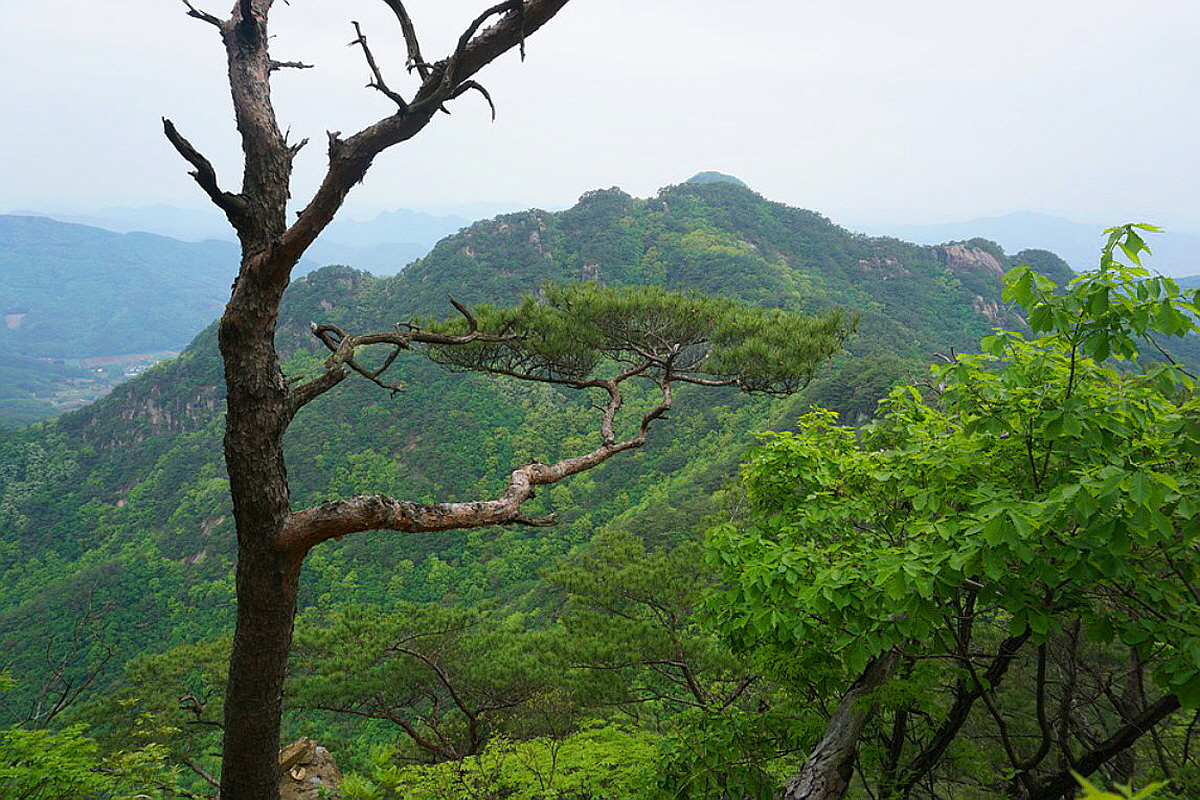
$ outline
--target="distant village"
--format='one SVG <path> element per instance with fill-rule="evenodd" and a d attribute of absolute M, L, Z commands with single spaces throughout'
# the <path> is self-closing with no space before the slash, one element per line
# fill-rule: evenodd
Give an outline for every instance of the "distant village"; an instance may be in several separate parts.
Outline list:
<path fill-rule="evenodd" d="M 179 355 L 179 351 L 156 351 L 156 352 L 63 359 L 44 359 L 47 363 L 77 369 L 87 374 L 56 381 L 52 399 L 48 398 L 60 412 L 81 407 L 107 394 L 118 385 L 141 374 L 158 363 L 175 358 Z"/>

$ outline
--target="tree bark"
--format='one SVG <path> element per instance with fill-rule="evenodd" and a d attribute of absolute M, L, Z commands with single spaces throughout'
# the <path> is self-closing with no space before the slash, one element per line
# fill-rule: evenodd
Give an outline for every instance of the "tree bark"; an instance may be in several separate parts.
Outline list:
<path fill-rule="evenodd" d="M 836 707 L 823 736 L 808 758 L 801 771 L 784 785 L 780 800 L 841 800 L 847 792 L 853 773 L 858 739 L 864 727 L 875 711 L 875 705 L 869 696 L 890 679 L 898 660 L 898 654 L 893 650 L 874 658 Z"/>
<path fill-rule="evenodd" d="M 515 46 L 552 18 L 568 0 L 511 0 L 486 10 L 467 27 L 452 55 L 430 66 L 420 58 L 411 21 L 399 0 L 383 0 L 399 17 L 410 59 L 417 62 L 421 83 L 410 104 L 389 90 L 384 93 L 398 104 L 398 111 L 346 139 L 329 135 L 329 167 L 319 188 L 293 225 L 286 224 L 292 161 L 304 142 L 291 146 L 279 128 L 269 92 L 272 71 L 298 62 L 276 62 L 268 54 L 268 19 L 274 0 L 237 0 L 228 19 L 220 19 L 185 2 L 189 15 L 217 28 L 224 44 L 235 117 L 244 155 L 241 192 L 222 191 L 213 165 L 164 118 L 164 133 L 181 156 L 193 167 L 192 177 L 232 223 L 243 249 L 240 271 L 220 323 L 219 340 L 227 386 L 224 449 L 238 537 L 237 616 L 226 695 L 221 791 L 224 800 L 277 800 L 279 793 L 279 731 L 284 677 L 292 639 L 299 571 L 303 558 L 317 538 L 300 541 L 283 536 L 291 509 L 282 439 L 293 414 L 308 400 L 337 383 L 344 374 L 336 369 L 301 398 L 288 392 L 273 343 L 279 305 L 296 261 L 337 212 L 350 189 L 362 179 L 376 154 L 420 132 L 443 105 L 471 88 L 487 93 L 470 79 L 483 66 Z M 360 35 L 362 49 L 373 64 L 365 39 Z"/>
<path fill-rule="evenodd" d="M 251 281 L 243 281 L 226 311 L 218 330 L 228 393 L 224 447 L 238 537 L 237 592 L 237 617 L 226 696 L 221 796 L 225 798 L 277 798 L 279 776 L 277 766 L 283 682 L 291 643 L 300 557 L 277 546 L 277 538 L 289 511 L 289 496 L 282 442 L 288 419 L 287 394 L 273 345 L 274 315 L 254 312 L 278 304 L 273 292 L 255 292 Z"/>

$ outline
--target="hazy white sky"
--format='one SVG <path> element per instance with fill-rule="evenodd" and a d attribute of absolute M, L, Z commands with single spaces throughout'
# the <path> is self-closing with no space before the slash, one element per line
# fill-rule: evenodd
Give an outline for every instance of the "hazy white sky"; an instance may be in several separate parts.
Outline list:
<path fill-rule="evenodd" d="M 384 154 L 347 204 L 351 213 L 398 207 L 423 209 L 481 201 L 562 208 L 588 189 L 617 185 L 641 197 L 707 168 L 734 174 L 768 197 L 833 215 L 883 215 L 928 222 L 1029 209 L 1103 221 L 1200 219 L 1200 4 L 1193 0 L 861 0 L 854 2 L 799 0 L 575 0 L 529 41 L 526 62 L 509 54 L 480 75 L 499 107 L 494 124 L 481 97 L 468 94 L 415 140 Z M 240 170 L 220 44 L 214 28 L 189 18 L 178 0 L 58 0 L 34 4 L 0 0 L 0 109 L 0 209 L 86 210 L 157 203 L 201 207 L 204 199 L 161 134 L 160 116 L 168 116 L 216 165 L 225 187 L 236 190 Z M 359 19 L 394 88 L 410 94 L 416 82 L 403 74 L 404 49 L 394 19 L 381 2 L 294 0 L 272 12 L 273 57 L 315 63 L 315 70 L 278 72 L 273 88 L 281 123 L 313 141 L 299 159 L 294 197 L 303 203 L 324 165 L 324 130 L 351 132 L 391 111 L 386 99 L 363 87 L 368 76 L 349 21 Z M 489 0 L 409 0 L 427 58 L 444 56 L 463 27 Z M 223 16 L 230 3 L 196 5 Z"/>

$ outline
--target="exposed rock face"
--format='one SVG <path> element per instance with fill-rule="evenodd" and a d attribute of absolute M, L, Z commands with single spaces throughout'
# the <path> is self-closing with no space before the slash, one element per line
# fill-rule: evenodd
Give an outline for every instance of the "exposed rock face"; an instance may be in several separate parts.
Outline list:
<path fill-rule="evenodd" d="M 858 267 L 861 272 L 877 278 L 883 282 L 897 277 L 910 276 L 911 272 L 905 265 L 895 258 L 875 256 L 869 259 L 858 259 Z"/>
<path fill-rule="evenodd" d="M 999 326 L 1003 324 L 1007 317 L 1006 311 L 1002 309 L 999 303 L 994 300 L 988 300 L 979 295 L 975 295 L 971 301 L 972 310 L 983 316 L 995 325 Z"/>
<path fill-rule="evenodd" d="M 936 248 L 938 258 L 952 270 L 956 272 L 975 272 L 983 270 L 992 274 L 998 278 L 1002 277 L 1005 271 L 1004 267 L 992 254 L 981 248 L 965 243 L 954 243 L 942 245 Z"/>
<path fill-rule="evenodd" d="M 320 798 L 340 798 L 340 786 L 342 777 L 328 750 L 307 737 L 303 737 L 280 752 L 280 800 L 316 800 Z"/>
<path fill-rule="evenodd" d="M 973 311 L 987 319 L 993 326 L 1011 326 L 1019 321 L 999 298 L 999 292 L 992 288 L 1001 286 L 1006 267 L 994 253 L 971 242 L 942 244 L 933 249 L 937 257 L 966 287 L 975 291 L 970 302 Z"/>

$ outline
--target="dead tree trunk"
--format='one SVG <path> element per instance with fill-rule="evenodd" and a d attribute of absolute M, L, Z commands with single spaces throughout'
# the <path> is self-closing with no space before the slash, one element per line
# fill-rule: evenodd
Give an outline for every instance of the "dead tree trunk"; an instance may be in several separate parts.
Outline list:
<path fill-rule="evenodd" d="M 235 307 L 244 303 L 266 308 L 278 298 L 256 298 L 231 301 L 219 328 L 228 391 L 225 450 L 238 535 L 237 616 L 226 697 L 222 797 L 275 797 L 278 785 L 277 769 L 263 767 L 277 763 L 282 688 L 291 641 L 300 556 L 277 547 L 278 535 L 289 513 L 288 487 L 281 443 L 288 419 L 287 394 L 273 349 L 273 324 L 264 324 L 252 313 Z"/>
<path fill-rule="evenodd" d="M 309 549 L 331 538 L 367 530 L 438 531 L 502 524 L 545 524 L 522 515 L 521 506 L 541 487 L 595 466 L 645 441 L 649 426 L 670 408 L 672 383 L 738 387 L 746 391 L 792 392 L 807 383 L 815 365 L 837 350 L 851 323 L 836 313 L 819 318 L 731 308 L 730 303 L 687 301 L 641 292 L 614 299 L 636 312 L 652 300 L 661 306 L 660 329 L 644 331 L 644 320 L 606 339 L 620 316 L 611 304 L 603 306 L 584 347 L 605 352 L 618 372 L 606 378 L 591 375 L 599 356 L 563 361 L 535 352 L 516 353 L 518 336 L 504 326 L 492 332 L 480 330 L 471 312 L 451 299 L 467 323 L 464 333 L 440 333 L 409 325 L 392 332 L 350 336 L 331 324 L 313 326 L 315 337 L 331 351 L 323 373 L 307 383 L 289 387 L 282 375 L 273 342 L 279 306 L 293 266 L 333 217 L 380 152 L 419 133 L 446 104 L 473 89 L 491 103 L 490 95 L 471 77 L 492 60 L 523 42 L 565 6 L 567 0 L 503 0 L 470 21 L 451 55 L 431 64 L 422 57 L 412 21 L 400 0 L 382 0 L 395 13 L 419 87 L 409 101 L 387 85 L 360 26 L 353 26 L 372 77 L 370 85 L 395 105 L 395 112 L 349 137 L 329 133 L 327 171 L 317 191 L 291 225 L 286 224 L 292 162 L 305 141 L 290 145 L 280 130 L 270 100 L 270 75 L 277 70 L 306 64 L 274 61 L 268 53 L 270 0 L 239 0 L 224 21 L 183 1 L 190 16 L 216 27 L 225 46 L 235 115 L 244 155 L 242 190 L 236 193 L 221 190 L 213 165 L 165 119 L 165 134 L 192 169 L 192 177 L 233 224 L 242 246 L 241 268 L 218 329 L 227 389 L 225 452 L 238 538 L 237 619 L 226 697 L 221 794 L 228 800 L 277 800 L 282 689 L 291 642 L 300 567 Z M 597 448 L 552 464 L 531 463 L 514 470 L 500 496 L 471 502 L 417 503 L 380 496 L 353 497 L 292 511 L 283 450 L 284 433 L 296 412 L 355 372 L 383 386 L 380 372 L 413 343 L 435 348 L 448 364 L 605 394 Z M 661 392 L 660 402 L 641 416 L 632 435 L 621 440 L 613 430 L 622 401 L 621 382 L 646 379 Z M 379 345 L 392 348 L 383 368 L 369 369 L 355 357 L 356 348 Z M 707 351 L 758 338 L 743 356 L 744 370 L 729 353 L 707 362 Z M 457 361 L 445 352 L 484 343 Z"/>
<path fill-rule="evenodd" d="M 562 8 L 567 0 L 512 0 L 493 6 L 469 24 L 452 56 L 430 65 L 421 56 L 411 20 L 400 0 L 383 0 L 395 12 L 420 86 L 410 103 L 388 88 L 360 31 L 358 38 L 374 77 L 371 85 L 397 104 L 396 112 L 345 140 L 334 134 L 329 135 L 329 167 L 321 186 L 293 225 L 287 226 L 286 210 L 293 158 L 305 142 L 290 145 L 278 127 L 270 96 L 270 76 L 276 69 L 305 65 L 273 61 L 268 52 L 268 18 L 273 0 L 237 0 L 228 20 L 218 18 L 183 0 L 189 15 L 218 29 L 226 51 L 234 109 L 245 158 L 241 192 L 222 191 L 212 164 L 164 119 L 165 135 L 193 169 L 191 175 L 237 230 L 243 253 L 239 275 L 219 326 L 227 389 L 225 450 L 238 537 L 237 618 L 226 699 L 221 796 L 233 800 L 277 800 L 279 731 L 283 680 L 291 642 L 299 568 L 310 541 L 284 535 L 291 512 L 282 443 L 287 426 L 300 406 L 338 383 L 349 371 L 342 364 L 302 391 L 290 391 L 283 381 L 273 343 L 279 303 L 296 261 L 334 215 L 379 152 L 418 133 L 441 106 L 473 88 L 487 95 L 471 78 L 482 66 L 523 41 Z M 482 25 L 495 16 L 497 23 L 480 31 Z"/>
<path fill-rule="evenodd" d="M 840 700 L 831 717 L 824 734 L 808 758 L 801 771 L 784 785 L 781 800 L 841 800 L 847 792 L 853 773 L 858 741 L 864 727 L 876 709 L 870 695 L 890 679 L 898 659 L 896 651 L 889 651 L 871 661 L 851 688 Z"/>

